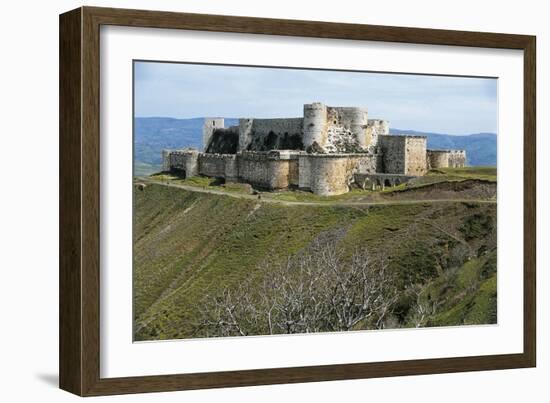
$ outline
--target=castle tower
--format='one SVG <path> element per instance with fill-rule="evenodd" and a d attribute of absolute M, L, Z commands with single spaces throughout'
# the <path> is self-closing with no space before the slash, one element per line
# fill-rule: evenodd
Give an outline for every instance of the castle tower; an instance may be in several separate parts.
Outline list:
<path fill-rule="evenodd" d="M 239 139 L 238 143 L 237 152 L 246 150 L 251 142 L 252 140 L 252 129 L 254 120 L 249 118 L 243 118 L 239 120 Z"/>
<path fill-rule="evenodd" d="M 203 125 L 203 151 L 206 151 L 209 145 L 213 132 L 217 129 L 224 128 L 224 118 L 205 118 Z"/>
<path fill-rule="evenodd" d="M 171 170 L 171 156 L 172 150 L 164 149 L 162 151 L 162 171 L 167 172 Z"/>
<path fill-rule="evenodd" d="M 306 150 L 307 150 L 315 143 L 322 148 L 324 148 L 327 142 L 327 107 L 321 103 L 304 104 L 303 131 L 303 143 Z"/>
<path fill-rule="evenodd" d="M 343 119 L 346 126 L 349 125 L 349 129 L 357 140 L 358 146 L 365 150 L 371 143 L 371 137 L 369 131 L 367 130 L 368 124 L 368 113 L 367 108 L 348 107 L 344 108 L 340 108 L 343 115 Z"/>
<path fill-rule="evenodd" d="M 379 136 L 385 135 L 389 135 L 389 121 L 380 119 L 369 119 L 367 123 L 368 127 L 368 134 L 371 138 L 370 143 L 371 146 L 377 146 L 378 144 Z"/>

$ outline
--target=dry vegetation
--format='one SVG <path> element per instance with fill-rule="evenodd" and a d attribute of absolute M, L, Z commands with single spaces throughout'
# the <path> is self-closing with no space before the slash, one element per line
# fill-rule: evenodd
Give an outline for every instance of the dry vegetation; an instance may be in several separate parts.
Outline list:
<path fill-rule="evenodd" d="M 148 183 L 143 190 L 135 189 L 134 300 L 135 340 L 148 340 L 248 334 L 262 334 L 491 323 L 496 323 L 496 203 L 448 202 L 382 206 L 295 205 L 289 206 L 185 190 Z"/>

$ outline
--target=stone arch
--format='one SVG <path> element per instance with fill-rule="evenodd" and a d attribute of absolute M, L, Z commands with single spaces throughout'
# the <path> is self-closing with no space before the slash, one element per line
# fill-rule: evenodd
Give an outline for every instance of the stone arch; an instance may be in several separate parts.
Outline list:
<path fill-rule="evenodd" d="M 390 181 L 390 179 L 385 179 L 384 182 L 384 186 L 387 187 L 391 187 L 392 185 Z"/>

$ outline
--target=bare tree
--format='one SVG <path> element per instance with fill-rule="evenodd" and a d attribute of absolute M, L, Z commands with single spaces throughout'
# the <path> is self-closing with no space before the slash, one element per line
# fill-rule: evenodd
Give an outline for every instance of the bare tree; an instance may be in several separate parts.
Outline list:
<path fill-rule="evenodd" d="M 416 328 L 425 326 L 429 319 L 433 317 L 444 302 L 438 298 L 433 299 L 425 295 L 426 291 L 426 288 L 419 284 L 415 284 L 410 287 L 408 291 L 415 297 L 415 299 L 409 313 L 409 323 L 412 323 Z"/>
<path fill-rule="evenodd" d="M 207 296 L 202 304 L 201 319 L 197 328 L 198 333 L 205 336 L 232 336 L 256 334 L 284 334 L 329 331 L 347 331 L 359 328 L 382 328 L 387 314 L 391 312 L 398 296 L 393 274 L 382 260 L 373 261 L 365 250 L 357 250 L 348 257 L 334 240 L 318 239 L 308 248 L 283 262 L 264 261 L 260 266 L 258 277 L 253 277 L 233 290 L 225 288 L 219 296 Z"/>

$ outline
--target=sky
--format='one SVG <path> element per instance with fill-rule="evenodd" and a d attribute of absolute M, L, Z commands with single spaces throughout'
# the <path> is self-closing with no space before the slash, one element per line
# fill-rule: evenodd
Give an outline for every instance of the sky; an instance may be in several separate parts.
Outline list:
<path fill-rule="evenodd" d="M 152 62 L 134 62 L 134 87 L 135 117 L 168 117 L 179 118 L 212 117 L 237 118 L 302 117 L 304 103 L 322 102 L 330 106 L 358 106 L 367 108 L 369 118 L 389 120 L 392 128 L 459 135 L 486 132 L 497 133 L 497 79 L 461 77 L 293 69 Z"/>

